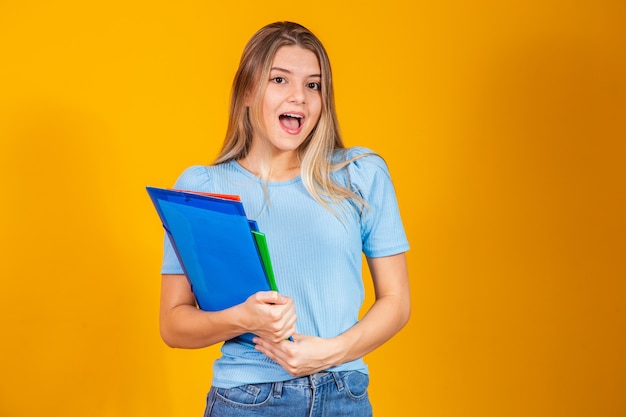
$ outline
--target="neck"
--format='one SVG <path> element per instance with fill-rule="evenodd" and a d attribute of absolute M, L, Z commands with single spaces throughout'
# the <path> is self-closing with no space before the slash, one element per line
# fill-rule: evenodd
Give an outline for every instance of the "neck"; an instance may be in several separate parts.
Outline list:
<path fill-rule="evenodd" d="M 267 161 L 267 166 L 262 159 L 250 154 L 245 157 L 238 160 L 239 163 L 246 169 L 258 177 L 263 178 L 264 176 L 264 172 L 267 172 L 267 180 L 277 182 L 290 180 L 300 175 L 300 162 L 294 154 L 290 153 L 286 154 L 275 155 Z"/>

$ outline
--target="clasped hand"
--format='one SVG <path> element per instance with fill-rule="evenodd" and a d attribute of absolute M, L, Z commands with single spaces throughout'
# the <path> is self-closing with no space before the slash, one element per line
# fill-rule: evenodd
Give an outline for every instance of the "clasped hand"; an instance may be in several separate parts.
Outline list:
<path fill-rule="evenodd" d="M 262 291 L 255 294 L 251 295 L 243 305 L 247 312 L 249 322 L 246 326 L 248 331 L 253 333 L 261 337 L 265 340 L 276 342 L 287 339 L 295 333 L 296 329 L 295 325 L 297 320 L 295 305 L 292 298 L 285 296 L 273 291 Z"/>
<path fill-rule="evenodd" d="M 289 374 L 295 377 L 309 375 L 329 368 L 337 364 L 332 361 L 333 352 L 336 350 L 332 347 L 334 339 L 328 339 L 300 334 L 293 334 L 293 341 L 284 340 L 276 341 L 272 341 L 259 337 L 252 338 L 255 345 L 255 349 L 263 353 L 283 367 Z"/>
<path fill-rule="evenodd" d="M 283 367 L 291 376 L 300 376 L 309 375 L 328 368 L 334 365 L 331 360 L 332 344 L 332 339 L 325 339 L 318 337 L 296 334 L 296 325 L 297 318 L 293 299 L 272 291 L 254 293 L 243 305 L 247 311 L 249 319 L 248 330 L 257 336 L 253 339 L 256 350 L 260 351 Z M 287 340 L 292 336 L 293 340 Z"/>

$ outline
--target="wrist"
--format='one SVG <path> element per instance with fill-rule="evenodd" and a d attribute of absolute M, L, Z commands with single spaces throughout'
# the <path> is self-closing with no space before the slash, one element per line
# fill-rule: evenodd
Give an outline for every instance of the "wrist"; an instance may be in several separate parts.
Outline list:
<path fill-rule="evenodd" d="M 350 339 L 347 335 L 343 334 L 329 340 L 330 344 L 328 351 L 330 356 L 327 358 L 329 366 L 337 366 L 349 361 L 353 359 L 349 355 L 351 343 Z"/>

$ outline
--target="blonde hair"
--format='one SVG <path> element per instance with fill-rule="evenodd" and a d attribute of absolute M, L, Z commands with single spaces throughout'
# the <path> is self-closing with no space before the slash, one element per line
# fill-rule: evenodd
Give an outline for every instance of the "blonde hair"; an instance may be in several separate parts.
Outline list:
<path fill-rule="evenodd" d="M 339 203 L 347 199 L 363 207 L 365 202 L 346 185 L 339 184 L 333 180 L 330 174 L 347 166 L 353 159 L 333 162 L 333 154 L 340 149 L 345 149 L 341 136 L 335 106 L 331 67 L 327 52 L 318 38 L 310 31 L 301 25 L 291 22 L 276 22 L 262 28 L 252 36 L 245 47 L 232 86 L 229 121 L 225 138 L 221 150 L 213 164 L 218 164 L 241 159 L 248 154 L 254 132 L 262 136 L 265 134 L 261 120 L 260 105 L 267 85 L 261 81 L 268 79 L 271 66 L 276 52 L 283 46 L 298 46 L 314 53 L 319 62 L 321 74 L 321 95 L 322 107 L 319 121 L 297 151 L 301 165 L 300 173 L 304 186 L 314 199 L 333 212 L 329 204 Z M 261 173 L 261 179 L 267 184 L 267 171 Z M 250 102 L 254 103 L 248 108 Z"/>

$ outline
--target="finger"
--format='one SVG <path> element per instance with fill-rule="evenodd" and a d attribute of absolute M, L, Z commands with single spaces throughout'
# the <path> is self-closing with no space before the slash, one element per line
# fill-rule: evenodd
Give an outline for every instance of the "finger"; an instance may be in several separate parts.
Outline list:
<path fill-rule="evenodd" d="M 283 304 L 285 303 L 280 301 L 284 296 L 279 295 L 277 292 L 273 291 L 260 291 L 262 292 L 257 292 L 255 295 L 255 299 L 259 302 L 269 304 Z"/>
<path fill-rule="evenodd" d="M 290 303 L 292 299 L 279 293 L 275 293 L 277 297 L 276 298 L 275 304 L 284 305 L 290 304 Z M 296 308 L 292 306 L 291 308 Z"/>

